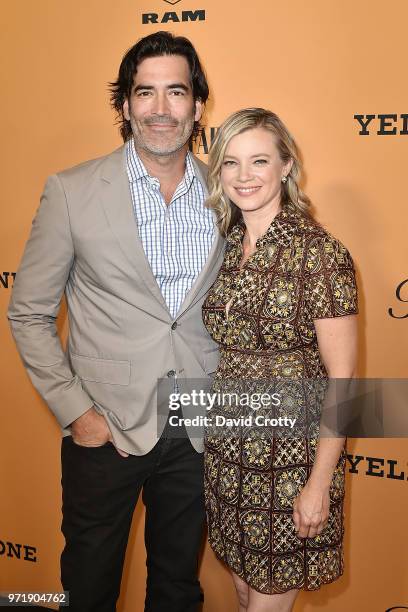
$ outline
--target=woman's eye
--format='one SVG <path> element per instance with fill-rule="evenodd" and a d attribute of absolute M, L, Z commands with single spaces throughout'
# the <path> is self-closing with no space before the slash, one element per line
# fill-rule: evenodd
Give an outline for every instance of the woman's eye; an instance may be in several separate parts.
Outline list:
<path fill-rule="evenodd" d="M 256 161 L 255 159 L 255 164 L 260 165 L 266 164 L 267 162 L 267 160 L 265 159 L 257 159 Z"/>
<path fill-rule="evenodd" d="M 232 160 L 225 160 L 223 163 L 224 166 L 232 166 L 235 162 Z"/>

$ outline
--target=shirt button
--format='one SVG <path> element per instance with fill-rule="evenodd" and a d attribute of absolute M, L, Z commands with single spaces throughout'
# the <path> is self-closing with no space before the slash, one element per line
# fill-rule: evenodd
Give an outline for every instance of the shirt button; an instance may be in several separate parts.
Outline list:
<path fill-rule="evenodd" d="M 177 322 L 173 322 L 172 326 L 171 324 L 171 329 L 174 330 L 177 328 L 178 324 Z"/>
<path fill-rule="evenodd" d="M 167 377 L 169 377 L 170 378 L 175 376 L 176 372 L 173 370 L 171 370 L 167 372 Z"/>

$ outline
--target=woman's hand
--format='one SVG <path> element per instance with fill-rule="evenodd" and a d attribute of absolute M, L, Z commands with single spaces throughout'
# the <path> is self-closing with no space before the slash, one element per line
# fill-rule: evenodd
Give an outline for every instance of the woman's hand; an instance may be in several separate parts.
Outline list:
<path fill-rule="evenodd" d="M 307 483 L 295 499 L 293 507 L 293 518 L 297 534 L 299 538 L 313 537 L 321 533 L 327 524 L 330 504 L 329 488 L 325 487 L 314 486 Z"/>

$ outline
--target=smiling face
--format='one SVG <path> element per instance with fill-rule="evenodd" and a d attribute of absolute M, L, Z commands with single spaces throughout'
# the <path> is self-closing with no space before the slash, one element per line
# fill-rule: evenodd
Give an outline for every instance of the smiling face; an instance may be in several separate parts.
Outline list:
<path fill-rule="evenodd" d="M 131 92 L 130 98 L 125 100 L 123 107 L 124 118 L 130 121 L 137 151 L 143 150 L 150 154 L 157 156 L 166 156 L 187 147 L 195 122 L 201 118 L 202 110 L 202 105 L 199 100 L 194 102 L 188 62 L 183 56 L 176 55 L 148 58 L 142 61 L 138 66 Z"/>
<path fill-rule="evenodd" d="M 292 163 L 291 159 L 286 165 L 281 160 L 273 134 L 265 128 L 257 127 L 232 137 L 226 149 L 221 170 L 221 184 L 225 194 L 241 211 L 244 216 L 254 213 L 264 216 L 270 213 L 273 217 L 279 210 L 281 194 L 281 179 L 289 173 Z"/>

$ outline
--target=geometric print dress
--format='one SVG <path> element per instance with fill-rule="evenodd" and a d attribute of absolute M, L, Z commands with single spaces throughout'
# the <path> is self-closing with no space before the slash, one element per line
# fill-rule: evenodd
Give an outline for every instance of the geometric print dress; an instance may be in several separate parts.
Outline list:
<path fill-rule="evenodd" d="M 220 347 L 220 363 L 214 376 L 212 391 L 219 393 L 232 388 L 237 381 L 272 381 L 276 390 L 290 380 L 291 393 L 284 393 L 282 405 L 277 409 L 305 424 L 305 435 L 293 438 L 270 435 L 266 427 L 259 436 L 246 433 L 242 428 L 234 435 L 216 435 L 210 427 L 205 436 L 205 495 L 209 542 L 215 554 L 253 589 L 265 594 L 283 593 L 291 589 L 315 590 L 343 575 L 344 498 L 346 447 L 341 452 L 330 486 L 330 508 L 328 522 L 322 533 L 312 538 L 298 538 L 293 520 L 293 501 L 307 481 L 313 465 L 318 439 L 318 429 L 311 433 L 307 428 L 308 414 L 314 411 L 313 401 L 308 397 L 307 380 L 327 381 L 327 374 L 319 353 L 314 319 L 357 314 L 357 293 L 353 261 L 345 247 L 314 221 L 287 207 L 277 214 L 267 231 L 257 242 L 257 248 L 240 270 L 245 225 L 241 218 L 226 237 L 226 250 L 223 265 L 203 305 L 203 320 L 207 330 Z M 220 405 L 217 411 L 238 414 L 240 408 Z"/>

